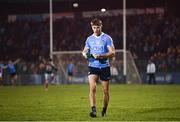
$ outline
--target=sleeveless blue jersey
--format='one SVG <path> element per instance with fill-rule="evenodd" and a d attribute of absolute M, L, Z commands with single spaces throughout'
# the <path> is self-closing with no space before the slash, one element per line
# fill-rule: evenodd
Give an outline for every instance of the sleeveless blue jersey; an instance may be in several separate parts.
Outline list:
<path fill-rule="evenodd" d="M 89 53 L 92 54 L 103 54 L 108 53 L 108 46 L 112 47 L 113 45 L 114 47 L 112 38 L 108 35 L 104 33 L 100 33 L 102 34 L 99 36 L 97 36 L 93 34 L 87 38 L 86 42 L 85 47 L 89 49 Z M 110 66 L 109 61 L 109 59 L 104 59 L 103 61 L 100 59 L 89 58 L 89 66 L 91 67 L 102 68 Z"/>

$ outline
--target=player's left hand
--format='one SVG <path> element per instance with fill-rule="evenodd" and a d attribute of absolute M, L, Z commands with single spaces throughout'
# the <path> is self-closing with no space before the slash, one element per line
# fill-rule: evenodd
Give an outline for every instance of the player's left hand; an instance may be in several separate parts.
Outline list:
<path fill-rule="evenodd" d="M 96 59 L 103 59 L 105 57 L 103 55 L 97 54 L 93 54 L 93 57 Z"/>
<path fill-rule="evenodd" d="M 82 52 L 82 54 L 84 57 L 84 58 L 88 59 L 88 57 L 87 52 Z"/>

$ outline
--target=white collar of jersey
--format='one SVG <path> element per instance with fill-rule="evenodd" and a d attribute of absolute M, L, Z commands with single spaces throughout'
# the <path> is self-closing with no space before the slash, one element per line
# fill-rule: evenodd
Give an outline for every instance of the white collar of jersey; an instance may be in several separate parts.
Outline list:
<path fill-rule="evenodd" d="M 97 38 L 99 38 L 105 33 L 101 32 L 102 33 L 98 36 L 97 37 L 94 33 L 93 36 L 95 36 Z"/>

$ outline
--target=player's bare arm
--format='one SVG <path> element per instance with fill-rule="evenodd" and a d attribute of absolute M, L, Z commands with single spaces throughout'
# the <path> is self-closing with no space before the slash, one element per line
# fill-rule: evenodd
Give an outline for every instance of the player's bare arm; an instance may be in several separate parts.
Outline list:
<path fill-rule="evenodd" d="M 13 62 L 13 64 L 17 64 L 21 59 L 19 58 Z"/>
<path fill-rule="evenodd" d="M 86 47 L 85 46 L 82 52 L 82 54 L 87 60 L 88 56 L 88 54 L 87 56 L 89 49 Z"/>

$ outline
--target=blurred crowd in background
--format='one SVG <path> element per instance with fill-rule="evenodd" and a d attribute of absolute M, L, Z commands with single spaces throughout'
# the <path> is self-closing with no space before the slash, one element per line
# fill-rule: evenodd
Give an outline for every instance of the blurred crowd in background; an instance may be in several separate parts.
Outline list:
<path fill-rule="evenodd" d="M 127 49 L 130 50 L 137 64 L 141 71 L 146 71 L 143 62 L 146 63 L 149 58 L 153 59 L 157 67 L 157 71 L 180 71 L 180 22 L 179 18 L 173 17 L 169 17 L 162 15 L 152 14 L 147 15 L 131 15 L 127 16 Z M 6 64 L 10 60 L 16 60 L 17 58 L 21 58 L 20 64 L 19 64 L 23 71 L 39 72 L 39 64 L 42 58 L 49 58 L 49 21 L 35 22 L 37 21 L 27 20 L 22 21 L 9 22 L 5 21 L 0 21 L 0 57 L 1 61 Z M 76 18 L 64 18 L 58 19 L 53 22 L 53 51 L 67 51 L 82 50 L 88 35 L 92 34 L 90 24 L 91 18 L 74 17 Z M 114 44 L 116 49 L 123 49 L 123 21 L 122 16 L 112 16 L 110 17 L 100 17 L 103 22 L 103 32 L 107 33 L 113 38 Z"/>

